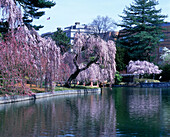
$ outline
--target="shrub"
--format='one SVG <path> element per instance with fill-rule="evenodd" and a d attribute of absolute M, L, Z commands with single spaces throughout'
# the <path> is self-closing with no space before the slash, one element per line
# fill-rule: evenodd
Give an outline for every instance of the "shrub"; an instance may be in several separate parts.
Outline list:
<path fill-rule="evenodd" d="M 145 83 L 147 80 L 148 83 L 152 83 L 152 82 L 156 83 L 157 82 L 161 82 L 159 80 L 149 79 L 143 79 L 135 78 L 134 81 L 136 83 Z"/>
<path fill-rule="evenodd" d="M 122 80 L 123 77 L 120 75 L 118 71 L 116 71 L 115 78 L 115 84 L 118 85 L 119 85 Z"/>
<path fill-rule="evenodd" d="M 162 69 L 163 70 L 161 74 L 159 75 L 163 77 L 159 80 L 164 81 L 168 81 L 166 82 L 170 81 L 170 64 L 167 64 L 163 66 Z"/>

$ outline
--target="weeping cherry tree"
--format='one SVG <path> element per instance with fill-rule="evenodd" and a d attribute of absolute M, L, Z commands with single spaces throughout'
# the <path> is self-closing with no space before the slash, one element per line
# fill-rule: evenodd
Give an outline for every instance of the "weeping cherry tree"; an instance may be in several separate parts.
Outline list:
<path fill-rule="evenodd" d="M 115 57 L 116 49 L 115 45 L 113 41 L 109 41 L 107 42 L 98 37 L 96 37 L 92 35 L 88 35 L 78 34 L 78 32 L 75 36 L 73 50 L 72 52 L 66 52 L 63 59 L 66 64 L 69 64 L 71 72 L 71 73 L 67 80 L 65 84 L 66 87 L 71 87 L 71 81 L 77 78 L 78 75 L 82 72 L 86 70 L 94 64 L 99 66 L 101 68 L 105 68 L 107 71 L 109 78 L 110 81 L 113 82 L 115 71 L 116 73 L 115 61 Z M 97 70 L 98 68 L 96 67 L 92 67 L 95 68 L 96 68 L 95 73 L 96 76 L 98 72 L 99 73 Z"/>
<path fill-rule="evenodd" d="M 129 63 L 128 67 L 127 68 L 127 72 L 133 74 L 142 74 L 140 75 L 147 74 L 159 74 L 163 71 L 161 70 L 159 70 L 158 66 L 157 66 L 152 63 L 145 61 L 138 61 L 140 60 L 136 61 L 132 61 L 132 59 Z"/>

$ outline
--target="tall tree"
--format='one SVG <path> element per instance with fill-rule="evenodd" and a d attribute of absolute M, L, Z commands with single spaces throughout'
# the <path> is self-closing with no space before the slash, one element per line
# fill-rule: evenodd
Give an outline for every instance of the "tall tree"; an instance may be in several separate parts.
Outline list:
<path fill-rule="evenodd" d="M 93 30 L 94 34 L 99 36 L 103 39 L 108 40 L 107 36 L 112 37 L 108 35 L 114 35 L 112 33 L 108 34 L 110 33 L 108 32 L 113 32 L 116 26 L 115 25 L 115 21 L 111 18 L 107 16 L 97 16 L 92 22 L 91 24 L 90 22 L 90 24 L 92 28 L 92 32 Z"/>
<path fill-rule="evenodd" d="M 125 7 L 127 8 L 123 10 L 124 16 L 119 16 L 122 17 L 122 23 L 117 25 L 124 28 L 121 32 L 120 30 L 120 35 L 117 42 L 118 45 L 123 47 L 127 49 L 130 59 L 135 60 L 146 60 L 150 61 L 151 59 L 151 55 L 158 44 L 160 40 L 163 36 L 162 29 L 160 24 L 164 23 L 164 18 L 168 17 L 164 15 L 159 14 L 161 13 L 161 9 L 156 9 L 157 4 L 159 3 L 155 0 L 134 0 L 134 3 L 129 6 L 131 7 Z"/>
<path fill-rule="evenodd" d="M 78 34 L 78 32 L 75 36 L 73 50 L 73 52 L 67 52 L 63 55 L 64 61 L 65 63 L 69 64 L 70 68 L 72 74 L 69 77 L 65 84 L 65 86 L 70 87 L 71 85 L 71 81 L 77 78 L 77 77 L 82 71 L 86 70 L 94 64 L 96 64 L 104 68 L 106 68 L 110 79 L 111 83 L 113 82 L 115 71 L 116 73 L 115 60 L 116 48 L 114 43 L 113 41 L 109 41 L 107 42 L 103 40 L 99 37 L 96 37 L 92 35 L 88 36 L 89 35 Z M 98 74 L 96 66 L 94 71 Z"/>
<path fill-rule="evenodd" d="M 92 22 L 90 25 L 94 26 L 94 32 L 101 34 L 99 33 L 105 33 L 109 31 L 113 31 L 115 27 L 115 23 L 113 19 L 107 16 L 97 16 Z"/>
<path fill-rule="evenodd" d="M 51 37 L 52 37 L 52 39 L 56 42 L 56 46 L 57 45 L 60 47 L 61 51 L 61 53 L 63 53 L 67 51 L 70 47 L 71 46 L 70 42 L 70 38 L 65 35 L 67 34 L 60 29 L 62 28 L 57 28 L 57 31 L 54 32 Z"/>
<path fill-rule="evenodd" d="M 126 64 L 128 64 L 128 59 L 129 61 L 128 56 L 126 49 L 118 46 L 115 48 L 117 49 L 116 56 L 116 69 L 117 71 L 121 71 L 126 70 Z"/>
<path fill-rule="evenodd" d="M 40 9 L 46 8 L 50 8 L 54 6 L 56 4 L 53 1 L 49 0 L 16 0 L 22 7 L 24 10 L 23 22 L 27 25 L 31 25 L 32 26 L 33 19 L 38 19 L 45 14 L 45 11 L 39 10 Z M 44 26 L 39 25 L 37 26 L 38 25 L 33 25 L 33 27 L 37 30 L 38 30 Z"/>
<path fill-rule="evenodd" d="M 13 0 L 18 7 L 18 4 L 22 7 L 24 12 L 23 17 L 23 21 L 25 25 L 29 26 L 34 27 L 34 29 L 38 30 L 44 26 L 41 25 L 32 25 L 33 19 L 38 19 L 45 14 L 45 11 L 40 10 L 46 8 L 50 8 L 54 6 L 55 4 L 56 3 L 50 0 Z M 9 25 L 7 21 L 5 20 L 7 19 L 2 19 L 4 20 L 0 21 L 0 30 L 1 28 L 0 32 L 6 32 L 8 31 Z M 2 5 L 6 3 L 1 3 L 1 7 L 0 8 L 3 8 L 4 6 Z"/>
<path fill-rule="evenodd" d="M 39 36 L 35 29 L 31 28 L 28 29 L 22 22 L 21 10 L 17 6 L 14 0 L 1 0 L 0 3 L 1 10 L 5 19 L 5 16 L 10 28 L 9 33 L 6 33 L 3 38 L 0 39 L 0 70 L 1 76 L 4 82 L 2 86 L 3 90 L 8 91 L 21 91 L 21 93 L 31 93 L 29 88 L 27 88 L 25 84 L 28 79 L 32 81 L 35 80 L 41 84 L 45 79 L 46 90 L 52 89 L 52 81 L 54 81 L 58 75 L 57 69 L 60 63 L 60 50 L 51 38 L 45 39 Z"/>

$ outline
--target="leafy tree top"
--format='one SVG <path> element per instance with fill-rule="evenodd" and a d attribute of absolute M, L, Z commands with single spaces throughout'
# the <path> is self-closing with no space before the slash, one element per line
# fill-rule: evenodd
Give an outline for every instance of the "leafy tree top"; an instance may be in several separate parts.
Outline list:
<path fill-rule="evenodd" d="M 57 31 L 54 32 L 51 37 L 52 37 L 52 39 L 56 42 L 56 46 L 57 45 L 61 48 L 61 52 L 63 53 L 67 51 L 70 47 L 71 46 L 70 43 L 70 38 L 65 35 L 67 34 L 60 29 L 62 28 L 57 28 Z"/>
<path fill-rule="evenodd" d="M 39 10 L 40 9 L 46 8 L 50 8 L 54 6 L 56 4 L 53 1 L 49 0 L 16 0 L 22 7 L 24 9 L 24 13 L 23 20 L 26 25 L 30 25 L 32 26 L 31 24 L 33 20 L 34 19 L 38 19 L 45 14 L 45 11 Z M 44 26 L 38 25 L 40 26 L 34 25 L 33 27 L 37 30 L 38 30 Z"/>
<path fill-rule="evenodd" d="M 123 30 L 120 34 L 118 42 L 119 45 L 127 49 L 129 55 L 131 59 L 136 60 L 150 60 L 150 56 L 156 46 L 159 42 L 162 37 L 163 37 L 161 25 L 160 24 L 164 23 L 164 18 L 168 17 L 164 15 L 159 14 L 161 13 L 161 9 L 155 9 L 158 4 L 158 2 L 154 0 L 134 0 L 134 2 L 129 6 L 131 7 L 126 7 L 123 12 L 124 14 L 125 15 L 121 15 L 122 19 L 122 23 L 118 24 L 117 25 L 123 28 Z"/>
<path fill-rule="evenodd" d="M 124 15 L 119 16 L 122 17 L 123 20 L 121 21 L 124 23 L 117 25 L 123 27 L 127 29 L 133 27 L 133 28 L 139 26 L 139 25 L 143 26 L 143 30 L 146 24 L 147 27 L 148 25 L 153 26 L 158 25 L 162 23 L 164 23 L 164 18 L 168 16 L 158 14 L 161 13 L 161 9 L 156 9 L 156 7 L 158 4 L 159 3 L 155 0 L 134 0 L 133 4 L 130 5 L 130 7 L 126 7 L 123 12 L 126 15 L 122 16 Z"/>

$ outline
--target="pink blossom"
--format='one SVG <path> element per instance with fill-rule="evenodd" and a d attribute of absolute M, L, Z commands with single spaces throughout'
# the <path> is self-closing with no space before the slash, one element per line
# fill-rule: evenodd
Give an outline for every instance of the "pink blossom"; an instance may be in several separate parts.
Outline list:
<path fill-rule="evenodd" d="M 150 63 L 146 61 L 141 61 L 137 60 L 139 61 L 130 61 L 128 66 L 127 67 L 127 71 L 128 73 L 137 74 L 146 74 L 144 73 L 151 74 L 159 74 L 163 71 L 161 70 L 159 70 L 158 66 L 157 66 L 152 63 Z"/>

